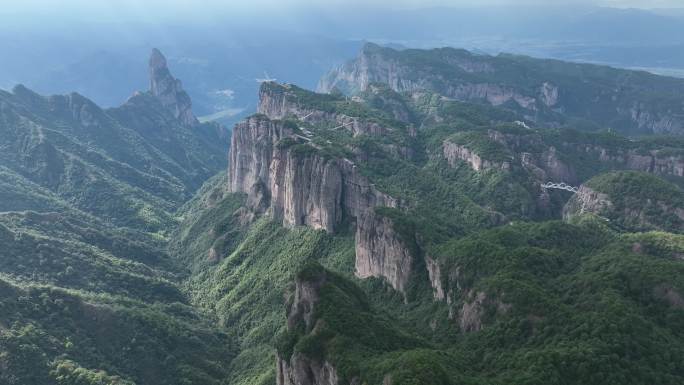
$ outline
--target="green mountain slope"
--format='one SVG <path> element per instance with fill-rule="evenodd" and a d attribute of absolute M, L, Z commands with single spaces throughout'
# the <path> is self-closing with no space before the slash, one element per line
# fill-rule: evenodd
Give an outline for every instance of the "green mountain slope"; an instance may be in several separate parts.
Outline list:
<path fill-rule="evenodd" d="M 412 75 L 438 74 L 438 78 L 403 78 L 407 90 L 371 81 L 351 98 L 337 92 L 321 95 L 289 84 L 263 83 L 257 113 L 233 127 L 227 169 L 224 132 L 215 126 L 201 125 L 193 115 L 189 99 L 157 50 L 151 55 L 151 91 L 134 95 L 124 106 L 103 111 L 80 96 L 42 97 L 22 88 L 0 95 L 0 357 L 0 382 L 11 384 L 262 384 L 266 385 L 409 384 L 680 384 L 684 378 L 684 280 L 684 242 L 679 215 L 684 174 L 684 143 L 679 136 L 624 137 L 612 131 L 584 130 L 618 123 L 584 105 L 544 106 L 557 93 L 559 103 L 574 95 L 590 96 L 617 82 L 635 91 L 613 101 L 621 108 L 649 90 L 669 96 L 667 80 L 624 76 L 632 73 L 511 57 L 478 57 L 458 51 L 387 51 L 371 47 L 376 53 L 421 69 Z M 456 83 L 446 77 L 456 65 L 460 79 L 507 85 L 521 94 L 502 104 L 444 96 Z M 620 132 L 649 131 L 632 121 Z M 525 97 L 535 97 L 537 116 L 530 113 Z M 593 82 L 565 90 L 583 75 Z M 547 76 L 558 83 L 543 86 Z"/>
<path fill-rule="evenodd" d="M 265 84 L 261 87 L 259 113 L 234 127 L 228 174 L 216 177 L 182 211 L 184 220 L 173 237 L 171 251 L 194 271 L 186 284 L 194 304 L 216 315 L 237 336 L 239 352 L 231 367 L 231 383 L 326 384 L 361 383 L 375 384 L 648 383 L 649 379 L 674 384 L 681 380 L 682 321 L 680 235 L 665 232 L 631 233 L 633 229 L 618 225 L 619 211 L 610 223 L 586 210 L 568 222 L 560 222 L 566 202 L 581 195 L 541 187 L 548 181 L 590 186 L 606 171 L 621 170 L 624 175 L 642 175 L 667 203 L 676 206 L 681 183 L 682 141 L 673 137 L 627 138 L 608 132 L 589 133 L 569 128 L 528 127 L 516 111 L 444 99 L 433 92 L 407 96 L 378 84 L 351 100 L 338 94 L 320 95 L 289 85 Z M 623 188 L 611 179 L 610 188 Z"/>
<path fill-rule="evenodd" d="M 642 133 L 684 134 L 684 122 L 682 112 L 684 82 L 679 79 L 654 75 L 646 72 L 617 69 L 604 66 L 538 59 L 518 55 L 502 54 L 495 56 L 481 55 L 453 48 L 396 50 L 369 43 L 364 46 L 356 59 L 331 72 L 320 81 L 319 89 L 325 92 L 340 89 L 353 94 L 367 89 L 373 83 L 389 84 L 397 92 L 431 91 L 456 100 L 481 102 L 507 108 L 524 114 L 529 120 L 594 129 L 610 127 L 624 134 Z"/>
<path fill-rule="evenodd" d="M 173 208 L 186 200 L 203 181 L 225 166 L 225 141 L 220 140 L 218 128 L 210 125 L 190 130 L 184 127 L 152 97 L 142 95 L 134 96 L 126 105 L 106 112 L 79 95 L 42 97 L 19 85 L 12 93 L 0 92 L 0 121 L 2 164 L 30 181 L 54 192 L 75 207 L 122 225 L 155 231 L 171 224 Z M 147 134 L 144 130 L 157 131 L 156 136 Z"/>
<path fill-rule="evenodd" d="M 189 271 L 168 254 L 166 237 L 177 223 L 176 210 L 210 177 L 225 167 L 226 139 L 222 128 L 214 125 L 187 126 L 157 99 L 147 93 L 135 95 L 122 107 L 104 111 L 80 95 L 42 97 L 19 85 L 11 93 L 0 91 L 0 281 L 0 383 L 16 385 L 109 384 L 221 384 L 229 375 L 230 362 L 236 353 L 235 341 L 211 316 L 191 306 L 182 284 Z"/>

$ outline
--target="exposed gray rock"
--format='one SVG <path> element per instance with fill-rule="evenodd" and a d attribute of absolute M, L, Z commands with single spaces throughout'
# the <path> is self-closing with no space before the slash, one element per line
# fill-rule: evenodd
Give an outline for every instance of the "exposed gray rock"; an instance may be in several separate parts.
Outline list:
<path fill-rule="evenodd" d="M 503 315 L 510 311 L 512 305 L 504 303 L 501 299 L 496 298 L 492 298 L 483 291 L 469 290 L 467 294 L 464 302 L 459 312 L 459 325 L 462 332 L 473 332 L 482 330 L 485 322 L 484 317 L 488 307 L 493 307 L 496 315 Z"/>
<path fill-rule="evenodd" d="M 548 82 L 544 82 L 540 89 L 541 101 L 548 107 L 553 107 L 558 103 L 559 99 L 559 92 L 558 87 Z"/>
<path fill-rule="evenodd" d="M 470 291 L 469 294 L 469 299 L 464 303 L 459 312 L 459 323 L 460 329 L 464 332 L 480 331 L 482 328 L 484 309 L 484 304 L 487 297 L 486 293 L 481 291 L 477 292 Z"/>
<path fill-rule="evenodd" d="M 344 217 L 357 218 L 366 211 L 377 206 L 397 207 L 400 202 L 379 191 L 362 176 L 353 162 L 346 159 L 332 159 L 318 155 L 315 150 L 301 153 L 288 146 L 277 146 L 284 137 L 295 141 L 294 133 L 281 122 L 258 116 L 254 116 L 236 125 L 232 133 L 229 173 L 230 191 L 247 193 L 250 204 L 255 211 L 264 212 L 267 207 L 274 218 L 282 220 L 284 225 L 291 226 L 304 225 L 330 232 L 334 232 Z M 311 146 L 306 143 L 299 146 Z"/>
<path fill-rule="evenodd" d="M 413 256 L 410 248 L 394 229 L 394 225 L 391 219 L 377 214 L 371 210 L 357 220 L 356 243 L 355 248 L 356 252 L 355 271 L 356 276 L 360 278 L 383 277 L 390 283 L 395 290 L 404 291 L 411 275 L 413 264 Z"/>
<path fill-rule="evenodd" d="M 433 296 L 435 299 L 441 301 L 446 299 L 445 292 L 443 287 L 441 269 L 439 263 L 433 259 L 429 256 L 425 256 L 426 267 L 427 269 L 431 285 L 433 289 Z"/>
<path fill-rule="evenodd" d="M 276 360 L 276 385 L 337 385 L 339 381 L 335 367 L 327 361 L 310 357 L 298 352 L 294 352 L 291 357 L 282 357 L 279 351 Z M 321 287 L 326 283 L 327 277 L 324 271 L 321 275 L 304 279 L 296 279 L 295 284 L 295 290 L 293 298 L 287 312 L 287 320 L 288 330 L 295 330 L 299 325 L 303 325 L 306 333 L 311 333 L 315 326 L 315 321 L 313 317 L 315 308 L 319 300 Z"/>
<path fill-rule="evenodd" d="M 608 195 L 601 193 L 586 186 L 582 185 L 565 206 L 563 210 L 563 217 L 565 220 L 569 220 L 578 215 L 586 213 L 593 213 L 601 216 L 606 210 L 610 210 L 613 205 L 608 196 Z"/>
<path fill-rule="evenodd" d="M 304 104 L 299 101 L 296 95 L 288 90 L 289 85 L 280 85 L 273 83 L 268 83 L 261 87 L 259 93 L 259 102 L 257 108 L 257 113 L 265 115 L 272 119 L 284 119 L 288 117 L 292 117 L 300 119 L 312 124 L 318 124 L 322 123 L 333 124 L 349 131 L 355 136 L 363 134 L 379 136 L 389 133 L 392 129 L 389 127 L 385 127 L 374 121 L 369 121 L 339 113 L 334 113 L 320 110 Z"/>
<path fill-rule="evenodd" d="M 287 312 L 287 321 L 288 329 L 294 330 L 300 323 L 304 325 L 305 332 L 310 332 L 314 327 L 314 309 L 320 298 L 320 289 L 327 281 L 327 276 L 323 272 L 320 276 L 312 277 L 305 279 L 296 279 L 295 284 L 295 289 L 292 302 Z"/>
<path fill-rule="evenodd" d="M 684 221 L 684 209 L 675 205 L 670 202 L 658 201 L 649 197 L 633 203 L 627 207 L 616 207 L 609 195 L 597 191 L 583 184 L 577 192 L 566 204 L 563 210 L 563 219 L 568 220 L 585 213 L 592 213 L 617 222 L 623 226 L 634 230 L 655 229 L 669 231 L 681 231 Z"/>
<path fill-rule="evenodd" d="M 183 89 L 181 81 L 173 77 L 168 69 L 166 59 L 162 53 L 157 49 L 153 49 L 149 62 L 150 87 L 150 91 L 161 103 L 166 108 L 180 121 L 187 126 L 194 126 L 200 124 L 192 111 L 192 105 L 190 97 Z"/>
<path fill-rule="evenodd" d="M 465 161 L 474 171 L 485 171 L 494 169 L 503 170 L 510 170 L 511 163 L 506 161 L 498 162 L 484 159 L 474 151 L 463 145 L 460 145 L 447 140 L 443 144 L 443 155 L 451 167 L 456 167 L 459 161 Z"/>
<path fill-rule="evenodd" d="M 528 119 L 544 121 L 552 125 L 562 124 L 565 120 L 564 115 L 595 121 L 608 127 L 612 122 L 623 121 L 618 128 L 628 132 L 636 130 L 643 133 L 661 133 L 684 134 L 684 119 L 682 115 L 684 100 L 680 96 L 684 87 L 684 82 L 653 77 L 633 76 L 626 70 L 617 70 L 607 73 L 594 66 L 587 65 L 582 67 L 582 72 L 595 73 L 602 78 L 602 82 L 588 82 L 577 76 L 577 84 L 564 86 L 570 90 L 561 89 L 551 82 L 563 68 L 570 72 L 576 71 L 578 64 L 547 61 L 503 55 L 496 56 L 478 55 L 462 50 L 445 48 L 422 51 L 412 50 L 398 51 L 373 44 L 367 44 L 362 49 L 357 58 L 331 71 L 319 81 L 318 90 L 324 93 L 336 89 L 352 94 L 367 90 L 373 83 L 384 83 L 397 92 L 418 92 L 427 90 L 455 100 L 486 102 L 493 105 L 504 105 L 523 112 Z M 562 97 L 564 92 L 572 93 L 578 90 L 586 95 L 580 100 Z M 655 101 L 648 96 L 655 92 L 663 94 L 662 100 Z M 607 106 L 599 110 L 591 107 L 594 102 Z M 615 111 L 612 115 L 607 115 L 605 111 Z M 419 55 L 423 60 L 415 60 Z M 477 77 L 471 74 L 484 74 Z"/>
<path fill-rule="evenodd" d="M 288 360 L 278 357 L 276 364 L 277 373 L 276 380 L 276 385 L 337 385 L 339 381 L 337 372 L 334 366 L 327 361 L 319 362 L 303 355 L 299 353 L 294 353 L 292 357 Z"/>

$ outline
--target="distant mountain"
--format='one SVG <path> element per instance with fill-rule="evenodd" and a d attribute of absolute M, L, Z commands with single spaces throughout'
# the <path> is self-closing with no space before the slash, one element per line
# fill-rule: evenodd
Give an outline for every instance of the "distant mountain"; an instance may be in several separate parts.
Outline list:
<path fill-rule="evenodd" d="M 356 59 L 331 72 L 321 80 L 318 88 L 326 93 L 335 88 L 351 93 L 367 90 L 374 83 L 388 84 L 395 92 L 431 91 L 456 100 L 482 102 L 519 111 L 528 119 L 539 122 L 582 127 L 608 128 L 627 134 L 661 133 L 684 134 L 684 80 L 653 75 L 645 72 L 621 70 L 603 66 L 579 64 L 504 54 L 493 56 L 473 54 L 467 51 L 448 48 L 429 50 L 408 50 L 398 51 L 368 43 L 361 51 Z"/>
<path fill-rule="evenodd" d="M 13 385 L 187 383 L 219 384 L 228 374 L 229 362 L 234 355 L 233 340 L 189 304 L 180 284 L 188 271 L 166 252 L 166 237 L 178 222 L 176 211 L 206 180 L 224 167 L 228 140 L 225 130 L 216 124 L 201 124 L 186 119 L 192 115 L 187 95 L 158 92 L 162 87 L 134 95 L 123 106 L 104 110 L 78 93 L 45 97 L 19 85 L 11 93 L 0 91 L 0 318 L 0 383 Z M 154 81 L 174 80 L 159 60 L 153 60 L 154 69 L 166 75 Z M 152 58 L 159 59 L 160 53 L 155 51 Z"/>
<path fill-rule="evenodd" d="M 451 49 L 399 51 L 368 44 L 359 57 L 321 81 L 328 93 L 317 93 L 289 83 L 265 81 L 258 86 L 256 112 L 232 127 L 229 141 L 220 125 L 197 123 L 190 81 L 180 84 L 160 51 L 152 51 L 150 91 L 136 93 L 121 107 L 102 109 L 78 94 L 44 97 L 20 86 L 0 98 L 0 383 L 16 385 L 118 384 L 299 385 L 380 384 L 388 385 L 525 384 L 682 384 L 684 377 L 684 260 L 683 218 L 684 140 L 680 131 L 681 81 L 639 72 L 510 55 L 490 56 Z M 283 47 L 282 61 L 296 54 Z"/>
<path fill-rule="evenodd" d="M 16 86 L 12 93 L 0 92 L 0 129 L 2 133 L 2 164 L 20 177 L 49 190 L 79 209 L 110 220 L 117 224 L 155 231 L 164 228 L 172 219 L 172 210 L 189 198 L 201 183 L 225 166 L 225 152 L 228 138 L 223 128 L 215 124 L 201 124 L 187 120 L 192 116 L 187 96 L 173 94 L 157 96 L 150 93 L 138 93 L 120 107 L 104 110 L 83 96 L 74 93 L 64 96 L 43 97 L 22 86 Z M 178 105 L 184 115 L 179 115 Z"/>

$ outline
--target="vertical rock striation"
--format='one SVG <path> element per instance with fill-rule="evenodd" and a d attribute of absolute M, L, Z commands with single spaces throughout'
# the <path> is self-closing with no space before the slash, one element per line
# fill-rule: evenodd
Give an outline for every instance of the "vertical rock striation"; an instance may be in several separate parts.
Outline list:
<path fill-rule="evenodd" d="M 351 159 L 331 157 L 321 153 L 317 147 L 298 134 L 297 128 L 290 123 L 273 118 L 305 114 L 316 119 L 341 119 L 326 112 L 302 110 L 293 95 L 289 95 L 285 86 L 269 84 L 262 87 L 260 94 L 259 113 L 236 125 L 232 132 L 229 167 L 229 191 L 247 193 L 247 205 L 252 212 L 268 214 L 286 226 L 307 226 L 333 233 L 344 223 L 356 223 L 357 276 L 361 277 L 384 276 L 396 290 L 403 291 L 410 275 L 413 258 L 411 251 L 393 231 L 391 220 L 374 215 L 374 207 L 401 207 L 399 201 L 380 191 L 362 174 L 356 164 Z"/>
<path fill-rule="evenodd" d="M 318 357 L 309 357 L 299 352 L 291 352 L 291 357 L 283 357 L 284 352 L 279 351 L 276 358 L 276 385 L 337 385 L 339 381 L 337 371 L 331 363 Z M 305 278 L 299 277 L 295 282 L 295 290 L 292 302 L 288 307 L 287 316 L 288 331 L 303 330 L 307 334 L 312 333 L 316 325 L 314 314 L 315 308 L 319 301 L 321 287 L 327 283 L 326 271 L 320 271 L 316 275 Z"/>
<path fill-rule="evenodd" d="M 251 208 L 259 212 L 267 211 L 287 226 L 304 225 L 334 233 L 345 217 L 357 218 L 370 209 L 377 206 L 398 207 L 398 201 L 379 191 L 363 176 L 359 173 L 355 164 L 351 160 L 331 158 L 321 155 L 313 145 L 299 142 L 292 129 L 282 122 L 257 115 L 237 124 L 232 133 L 229 174 L 230 191 L 247 193 Z"/>
<path fill-rule="evenodd" d="M 385 277 L 395 290 L 403 292 L 407 285 L 411 275 L 414 256 L 406 241 L 396 232 L 394 222 L 389 218 L 370 211 L 358 220 L 357 225 L 355 252 L 356 250 L 355 273 L 358 278 Z"/>
<path fill-rule="evenodd" d="M 192 112 L 192 104 L 189 95 L 183 90 L 181 81 L 172 76 L 167 66 L 167 62 L 165 57 L 156 47 L 152 52 L 149 62 L 150 88 L 150 92 L 160 101 L 163 106 L 172 112 L 172 114 L 186 126 L 197 126 L 199 122 Z"/>

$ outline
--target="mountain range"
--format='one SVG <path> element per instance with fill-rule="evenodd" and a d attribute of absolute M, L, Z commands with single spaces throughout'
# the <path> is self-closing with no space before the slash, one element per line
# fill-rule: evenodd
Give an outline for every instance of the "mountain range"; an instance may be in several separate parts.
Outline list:
<path fill-rule="evenodd" d="M 394 49 L 367 43 L 355 58 L 322 77 L 317 93 L 290 83 L 262 82 L 255 112 L 227 130 L 218 124 L 197 121 L 189 95 L 170 71 L 161 51 L 153 50 L 149 63 L 150 87 L 118 107 L 103 109 L 78 94 L 44 97 L 22 87 L 0 94 L 0 239 L 0 384 L 264 384 L 297 385 L 380 384 L 680 384 L 684 376 L 684 274 L 684 125 L 682 80 L 635 71 L 510 55 L 491 56 L 452 49 Z"/>

